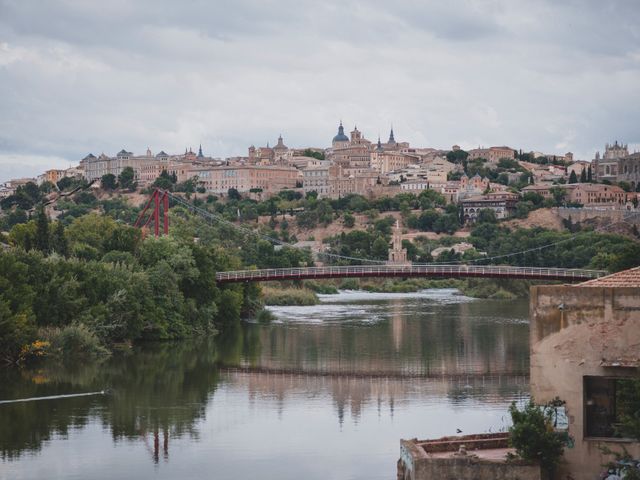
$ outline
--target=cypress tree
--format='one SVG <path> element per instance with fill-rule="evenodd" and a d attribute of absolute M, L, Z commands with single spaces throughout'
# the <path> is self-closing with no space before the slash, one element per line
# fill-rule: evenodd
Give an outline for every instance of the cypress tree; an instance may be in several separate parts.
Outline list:
<path fill-rule="evenodd" d="M 50 249 L 49 226 L 49 221 L 43 207 L 38 210 L 36 222 L 35 248 L 45 253 L 49 253 Z"/>
<path fill-rule="evenodd" d="M 66 238 L 64 234 L 64 227 L 62 222 L 58 221 L 52 233 L 52 240 L 51 249 L 60 255 L 64 256 L 68 256 L 68 243 Z"/>
<path fill-rule="evenodd" d="M 587 179 L 588 184 L 593 182 L 592 173 L 592 168 L 590 165 L 588 168 Z"/>
<path fill-rule="evenodd" d="M 569 183 L 573 184 L 578 182 L 577 176 L 575 172 L 575 170 L 572 170 L 570 175 L 569 178 Z"/>
<path fill-rule="evenodd" d="M 586 183 L 587 181 L 587 173 L 585 168 L 583 168 L 581 174 L 580 179 L 580 183 Z"/>

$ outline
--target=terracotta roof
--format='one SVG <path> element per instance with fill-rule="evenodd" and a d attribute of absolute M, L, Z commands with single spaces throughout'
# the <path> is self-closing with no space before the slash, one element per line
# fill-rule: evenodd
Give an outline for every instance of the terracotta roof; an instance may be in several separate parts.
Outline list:
<path fill-rule="evenodd" d="M 637 267 L 626 270 L 578 284 L 579 287 L 640 287 L 640 267 Z"/>

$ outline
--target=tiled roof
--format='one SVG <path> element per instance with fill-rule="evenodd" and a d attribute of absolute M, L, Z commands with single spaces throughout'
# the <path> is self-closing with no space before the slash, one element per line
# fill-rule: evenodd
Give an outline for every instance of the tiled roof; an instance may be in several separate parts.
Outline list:
<path fill-rule="evenodd" d="M 579 287 L 640 287 L 640 267 L 636 267 L 606 276 L 591 280 L 578 284 Z"/>

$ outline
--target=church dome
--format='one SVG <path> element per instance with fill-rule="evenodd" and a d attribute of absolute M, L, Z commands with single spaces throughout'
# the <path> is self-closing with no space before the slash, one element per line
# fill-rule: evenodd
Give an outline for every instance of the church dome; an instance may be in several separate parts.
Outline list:
<path fill-rule="evenodd" d="M 344 128 L 342 124 L 343 123 L 340 123 L 337 135 L 333 137 L 333 142 L 348 142 L 349 138 L 344 134 Z"/>

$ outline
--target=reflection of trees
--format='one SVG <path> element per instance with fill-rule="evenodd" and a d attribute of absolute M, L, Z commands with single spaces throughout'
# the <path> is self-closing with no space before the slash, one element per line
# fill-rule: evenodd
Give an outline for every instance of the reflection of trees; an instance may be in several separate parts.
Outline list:
<path fill-rule="evenodd" d="M 112 395 L 0 405 L 0 458 L 12 458 L 24 451 L 36 451 L 55 434 L 66 435 L 74 428 L 86 425 L 90 419 L 97 419 L 111 431 L 114 440 L 139 439 L 147 444 L 151 458 L 156 462 L 169 452 L 171 438 L 199 435 L 195 427 L 204 414 L 208 400 L 218 385 L 221 365 L 248 367 L 253 370 L 231 375 L 232 381 L 246 384 L 250 397 L 268 396 L 282 403 L 293 388 L 313 395 L 328 394 L 334 403 L 340 421 L 347 412 L 356 420 L 366 404 L 391 410 L 407 398 L 438 397 L 457 404 L 471 397 L 500 398 L 517 395 L 527 385 L 522 376 L 528 374 L 528 326 L 503 320 L 512 317 L 509 305 L 493 302 L 428 306 L 401 301 L 392 305 L 392 320 L 364 325 L 355 323 L 322 325 L 245 325 L 227 330 L 212 343 L 207 341 L 151 344 L 112 357 L 100 363 L 78 363 L 70 365 L 47 363 L 32 369 L 0 369 L 0 399 L 23 398 L 112 389 Z M 431 380 L 410 377 L 414 375 L 437 376 Z M 269 374 L 271 370 L 289 371 L 293 374 Z"/>
<path fill-rule="evenodd" d="M 142 438 L 148 441 L 152 456 L 157 461 L 161 442 L 167 451 L 170 436 L 197 435 L 193 425 L 204 415 L 207 399 L 216 386 L 219 377 L 215 367 L 216 351 L 213 344 L 182 342 L 178 343 L 149 345 L 128 354 L 116 355 L 101 364 L 86 364 L 64 365 L 49 363 L 38 369 L 20 371 L 15 369 L 0 370 L 0 398 L 23 398 L 112 389 L 112 394 L 106 396 L 86 397 L 0 405 L 0 455 L 4 458 L 16 457 L 24 450 L 39 450 L 43 442 L 49 440 L 53 434 L 67 435 L 71 428 L 84 426 L 90 417 L 97 417 L 110 429 L 115 440 L 122 438 Z"/>
<path fill-rule="evenodd" d="M 393 302 L 389 321 L 364 326 L 352 323 L 312 326 L 292 323 L 288 327 L 252 325 L 245 328 L 246 335 L 259 335 L 262 352 L 245 348 L 242 359 L 235 357 L 227 365 L 247 365 L 274 368 L 295 368 L 312 372 L 327 372 L 411 374 L 461 374 L 526 373 L 528 369 L 528 328 L 527 324 L 504 320 L 511 315 L 511 306 L 501 302 L 480 302 L 430 306 L 427 313 L 418 305 L 405 305 L 404 311 L 400 310 L 397 300 Z"/>

